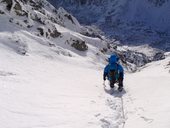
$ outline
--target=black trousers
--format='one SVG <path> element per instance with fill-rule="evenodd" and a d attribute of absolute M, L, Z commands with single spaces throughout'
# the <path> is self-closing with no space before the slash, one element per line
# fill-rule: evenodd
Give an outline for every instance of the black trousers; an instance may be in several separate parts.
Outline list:
<path fill-rule="evenodd" d="M 118 79 L 116 79 L 117 72 L 115 70 L 111 70 L 109 74 L 110 80 L 110 86 L 113 87 L 115 86 L 113 85 L 117 82 L 118 82 L 118 86 L 121 87 L 123 87 L 123 73 L 119 73 L 118 75 Z"/>

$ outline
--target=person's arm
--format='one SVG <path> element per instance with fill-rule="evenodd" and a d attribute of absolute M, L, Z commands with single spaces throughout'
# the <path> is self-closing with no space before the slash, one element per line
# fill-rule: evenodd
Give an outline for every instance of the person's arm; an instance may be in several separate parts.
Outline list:
<path fill-rule="evenodd" d="M 118 65 L 119 75 L 120 77 L 124 78 L 124 70 L 122 66 L 120 65 Z"/>
<path fill-rule="evenodd" d="M 108 74 L 108 70 L 109 66 L 108 65 L 104 68 L 103 79 L 105 81 Z"/>

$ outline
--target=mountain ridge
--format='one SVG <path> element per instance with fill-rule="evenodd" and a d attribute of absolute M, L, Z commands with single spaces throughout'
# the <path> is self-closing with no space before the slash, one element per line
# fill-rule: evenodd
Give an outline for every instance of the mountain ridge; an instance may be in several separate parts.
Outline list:
<path fill-rule="evenodd" d="M 110 38 L 114 38 L 118 40 L 123 44 L 134 45 L 139 45 L 148 44 L 153 47 L 161 49 L 165 51 L 170 51 L 170 23 L 169 25 L 170 19 L 169 8 L 170 4 L 170 0 L 146 0 L 142 1 L 138 0 L 110 0 L 106 1 L 102 0 L 91 0 L 93 1 L 87 0 L 84 1 L 80 0 L 57 0 L 59 1 L 51 0 L 47 0 L 50 2 L 56 7 L 60 7 L 60 6 L 64 7 L 67 11 L 71 12 L 79 21 L 82 24 L 89 25 L 93 24 L 99 27 L 103 31 L 104 31 L 106 36 Z"/>

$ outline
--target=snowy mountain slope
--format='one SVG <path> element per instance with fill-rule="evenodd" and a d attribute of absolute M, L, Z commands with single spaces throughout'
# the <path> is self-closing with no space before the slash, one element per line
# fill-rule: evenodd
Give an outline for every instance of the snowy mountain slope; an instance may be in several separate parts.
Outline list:
<path fill-rule="evenodd" d="M 169 72 L 170 68 L 169 64 L 170 60 L 168 57 L 164 60 L 148 64 L 139 72 L 132 74 L 126 74 L 124 83 L 126 92 L 123 96 L 123 100 L 125 116 L 124 120 L 122 109 L 122 103 L 120 97 L 121 95 L 114 94 L 110 95 L 108 84 L 106 89 L 103 88 L 102 81 L 102 70 L 99 70 L 98 66 L 91 63 L 88 58 L 84 59 L 81 57 L 71 57 L 59 55 L 53 52 L 49 52 L 48 48 L 36 42 L 34 42 L 29 45 L 35 48 L 29 54 L 28 56 L 22 56 L 14 52 L 7 46 L 0 43 L 0 58 L 4 61 L 0 61 L 0 102 L 1 100 L 0 109 L 0 126 L 4 128 L 21 128 L 26 127 L 45 128 L 43 127 L 52 128 L 58 128 L 65 127 L 71 128 L 76 127 L 89 128 L 121 128 L 125 120 L 125 128 L 136 128 L 136 126 L 140 126 L 142 128 L 169 128 L 169 105 L 168 100 L 169 94 Z M 43 48 L 43 52 L 39 50 Z"/>
<path fill-rule="evenodd" d="M 27 56 L 22 56 L 10 50 L 4 45 L 0 44 L 0 58 L 4 61 L 0 61 L 0 102 L 1 100 L 0 109 L 0 126 L 4 128 L 21 128 L 25 127 L 42 128 L 59 128 L 63 127 L 68 128 L 76 128 L 80 127 L 85 128 L 95 128 L 104 127 L 112 125 L 116 128 L 122 123 L 121 112 L 121 105 L 119 99 L 106 94 L 103 89 L 101 75 L 102 73 L 92 64 L 88 62 L 81 58 L 71 58 L 57 55 L 55 59 L 50 58 L 50 55 L 54 57 L 55 53 L 48 53 L 51 54 L 47 57 L 39 56 L 40 55 L 44 55 L 44 53 L 34 54 Z M 45 52 L 49 52 L 48 51 L 44 49 Z M 113 100 L 112 103 L 108 101 Z M 38 49 L 43 47 L 37 47 Z M 112 106 L 118 106 L 116 107 L 110 107 Z"/>
<path fill-rule="evenodd" d="M 94 53 L 94 60 L 97 56 L 96 54 L 104 56 L 101 50 L 107 46 L 107 42 L 97 38 L 92 38 L 84 36 L 79 33 L 81 27 L 77 20 L 64 10 L 65 9 L 60 8 L 57 10 L 52 6 L 48 2 L 44 1 L 40 4 L 38 0 L 36 1 L 28 1 L 25 3 L 21 1 L 15 1 L 13 4 L 8 1 L 1 1 L 0 7 L 2 12 L 3 12 L 0 16 L 0 22 L 4 25 L 0 27 L 1 33 L 1 39 L 2 37 L 1 43 L 9 47 L 14 50 L 14 51 L 24 55 L 25 54 L 29 55 L 34 47 L 28 45 L 36 45 L 32 42 L 37 42 L 39 44 L 46 46 L 47 49 L 49 49 L 49 52 L 52 51 L 57 53 L 68 54 L 68 56 L 72 56 L 69 52 L 65 53 L 64 48 L 79 55 L 83 56 Z M 40 49 L 42 52 L 44 50 Z M 7 7 L 10 6 L 10 8 Z"/>
<path fill-rule="evenodd" d="M 113 53 L 117 53 L 120 57 L 126 68 L 127 66 L 127 70 L 134 70 L 137 68 L 130 68 L 132 67 L 141 66 L 151 61 L 160 59 L 164 58 L 163 52 L 154 48 L 154 53 L 152 57 L 148 56 L 148 55 L 141 52 L 136 52 L 132 50 L 128 50 L 124 49 L 123 51 L 116 49 L 118 41 L 114 40 L 110 43 L 111 41 L 100 35 L 99 31 L 95 28 L 85 27 L 80 25 L 78 21 L 70 14 L 62 8 L 56 9 L 46 1 L 38 1 L 40 0 L 32 1 L 33 0 L 27 1 L 21 1 L 17 0 L 12 3 L 11 0 L 7 1 L 1 1 L 0 9 L 2 13 L 0 15 L 0 20 L 3 25 L 0 29 L 2 31 L 7 31 L 9 34 L 7 38 L 10 40 L 2 44 L 7 45 L 15 51 L 21 54 L 26 54 L 28 55 L 32 48 L 28 45 L 32 42 L 32 38 L 38 43 L 44 45 L 51 51 L 51 50 L 56 53 L 60 53 L 68 56 L 72 56 L 68 51 L 72 52 L 79 56 L 86 57 L 90 56 L 92 62 L 98 62 L 102 61 L 104 64 L 107 57 L 103 54 L 107 54 L 109 55 Z M 66 48 L 68 50 L 67 52 L 61 51 Z M 27 35 L 30 39 L 27 43 Z M 7 35 L 2 34 L 2 37 Z M 21 38 L 20 34 L 23 35 Z M 156 55 L 159 54 L 159 56 Z"/>
<path fill-rule="evenodd" d="M 0 61 L 0 99 L 1 103 L 0 108 L 0 126 L 6 128 L 21 128 L 26 127 L 45 128 L 43 127 L 52 128 L 57 128 L 66 127 L 70 128 L 75 127 L 94 128 L 112 126 L 117 127 L 123 123 L 120 100 L 118 98 L 114 98 L 109 95 L 105 95 L 103 88 L 101 79 L 97 79 L 102 77 L 102 72 L 98 70 L 103 66 L 105 55 L 102 59 L 102 54 L 99 49 L 104 47 L 100 39 L 87 37 L 63 27 L 58 24 L 55 24 L 57 31 L 62 32 L 62 37 L 54 38 L 50 36 L 49 38 L 43 35 L 39 35 L 38 31 L 36 31 L 36 27 L 44 27 L 43 31 L 51 27 L 34 22 L 35 25 L 31 28 L 22 27 L 17 24 L 8 22 L 11 16 L 12 16 L 13 21 L 20 21 L 19 24 L 23 23 L 21 17 L 13 16 L 7 11 L 3 10 L 7 15 L 0 15 L 0 22 L 4 25 L 0 27 L 0 58 L 4 61 Z M 79 51 L 64 42 L 70 38 L 75 39 L 84 40 L 88 41 L 88 51 Z M 100 56 L 95 53 L 101 54 Z M 118 107 L 111 107 L 116 106 Z"/>
<path fill-rule="evenodd" d="M 103 88 L 102 81 L 103 68 L 106 63 L 107 55 L 114 52 L 118 53 L 125 68 L 130 69 L 135 69 L 135 66 L 141 66 L 155 59 L 155 54 L 160 53 L 160 58 L 164 57 L 162 52 L 158 50 L 148 51 L 148 46 L 144 52 L 140 47 L 123 47 L 120 45 L 109 45 L 105 39 L 101 38 L 93 38 L 80 34 L 81 27 L 77 20 L 61 8 L 56 11 L 47 1 L 33 0 L 4 0 L 0 2 L 0 29 L 0 93 L 0 127 L 7 128 L 23 128 L 27 127 L 36 128 L 92 128 L 122 128 L 126 120 L 125 126 L 130 127 L 135 120 L 143 125 L 144 120 L 150 120 L 143 112 L 139 118 L 138 113 L 133 115 L 133 111 L 140 112 L 138 108 L 141 102 L 137 102 L 132 98 L 141 99 L 142 103 L 145 103 L 140 93 L 136 93 L 140 89 L 131 87 L 133 81 L 140 81 L 141 74 L 132 75 L 126 73 L 125 78 L 125 91 L 121 99 L 121 94 L 115 93 L 111 95 L 107 82 L 105 88 Z M 160 109 L 156 108 L 154 112 L 158 110 L 161 114 L 161 120 L 152 113 L 150 115 L 157 121 L 151 125 L 156 126 L 157 122 L 162 122 L 158 126 L 168 126 L 168 120 L 162 120 L 163 116 L 170 117 L 166 115 L 160 110 L 164 108 L 168 111 L 166 104 Z M 160 63 L 165 64 L 166 71 L 169 70 L 169 59 L 168 59 L 151 64 L 146 70 L 140 72 L 148 73 L 158 71 L 154 64 Z M 165 88 L 169 88 L 168 74 L 163 72 L 162 68 L 159 70 L 162 75 L 161 79 L 165 79 Z M 147 110 L 145 114 L 152 112 L 150 107 L 141 106 Z M 149 106 L 158 103 L 155 99 L 151 100 Z M 148 75 L 149 80 L 156 79 Z M 155 93 L 154 97 L 159 96 L 159 93 Z M 143 78 L 141 82 L 145 82 L 145 78 Z M 161 93 L 165 93 L 161 87 Z M 137 52 L 139 48 L 141 53 Z M 126 115 L 124 119 L 124 111 Z M 149 94 L 146 91 L 146 96 Z M 138 119 L 143 119 L 142 122 Z"/>
<path fill-rule="evenodd" d="M 25 127 L 42 128 L 46 127 L 49 128 L 57 128 L 66 127 L 64 128 L 81 127 L 85 128 L 88 127 L 95 128 L 113 125 L 117 127 L 122 124 L 122 114 L 120 110 L 121 106 L 119 99 L 115 98 L 113 102 L 109 104 L 107 100 L 114 99 L 110 96 L 106 96 L 103 90 L 102 80 L 97 78 L 102 78 L 102 72 L 99 70 L 105 61 L 106 57 L 100 50 L 108 45 L 106 44 L 108 43 L 98 38 L 93 38 L 82 35 L 79 33 L 75 32 L 75 29 L 71 30 L 64 23 L 70 21 L 60 22 L 62 18 L 60 13 L 59 19 L 52 18 L 58 16 L 51 13 L 49 4 L 44 14 L 40 12 L 46 8 L 46 4 L 35 9 L 33 5 L 29 2 L 39 2 L 37 1 L 26 1 L 29 3 L 24 3 L 20 1 L 15 1 L 9 10 L 7 10 L 10 3 L 2 2 L 1 0 L 0 8 L 4 13 L 0 15 L 0 21 L 2 25 L 0 27 L 0 77 L 0 127 L 7 128 L 21 128 Z M 20 11 L 28 13 L 28 16 L 21 16 L 17 15 L 15 6 L 21 6 Z M 111 105 L 116 105 L 116 108 L 111 108 Z M 29 8 L 34 8 L 33 10 Z M 77 43 L 81 45 L 76 45 Z"/>
<path fill-rule="evenodd" d="M 5 14 L 11 17 L 11 22 L 19 22 L 21 23 L 17 23 L 22 27 L 32 28 L 35 24 L 34 21 L 41 23 L 42 25 L 46 25 L 51 24 L 48 22 L 56 23 L 64 27 L 70 27 L 68 28 L 76 31 L 80 31 L 80 27 L 81 27 L 77 20 L 71 15 L 64 10 L 65 9 L 60 8 L 57 10 L 51 5 L 46 1 L 44 0 L 43 1 L 39 0 L 32 1 L 32 0 L 23 1 L 17 0 L 14 1 L 10 0 L 1 0 L 1 15 Z M 10 13 L 9 15 L 7 11 L 4 10 L 8 10 Z M 16 19 L 20 17 L 23 17 L 19 19 Z M 15 19 L 12 18 L 15 17 Z M 20 22 L 22 21 L 23 23 Z"/>
<path fill-rule="evenodd" d="M 125 128 L 132 128 L 138 126 L 138 128 L 169 128 L 170 126 L 170 105 L 169 101 L 170 91 L 170 56 L 166 56 L 168 57 L 164 60 L 148 64 L 142 68 L 140 71 L 133 74 L 128 74 L 126 77 L 125 83 L 127 90 L 127 94 L 124 98 L 124 102 L 126 107 L 126 116 L 127 118 Z"/>
<path fill-rule="evenodd" d="M 106 33 L 106 35 L 121 41 L 121 43 L 126 44 L 140 45 L 141 44 L 149 44 L 153 47 L 168 51 L 170 48 L 170 44 L 169 40 L 170 36 L 169 31 L 170 33 L 170 28 L 169 24 L 170 20 L 170 16 L 169 11 L 170 1 L 166 0 L 142 0 L 144 1 L 138 0 L 106 0 L 108 1 L 102 0 L 56 0 L 58 1 L 52 0 L 47 0 L 57 7 L 61 6 L 73 13 L 78 20 L 82 23 L 88 25 L 95 24 Z"/>

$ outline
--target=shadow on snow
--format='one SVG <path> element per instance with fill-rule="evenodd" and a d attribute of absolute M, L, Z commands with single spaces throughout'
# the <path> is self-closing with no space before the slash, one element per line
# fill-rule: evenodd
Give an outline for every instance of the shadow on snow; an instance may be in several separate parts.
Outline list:
<path fill-rule="evenodd" d="M 117 87 L 115 87 L 112 89 L 113 88 L 108 88 L 104 87 L 104 90 L 107 94 L 112 95 L 112 96 L 121 98 L 125 93 L 126 95 L 126 90 L 124 88 L 120 93 L 117 89 Z"/>

